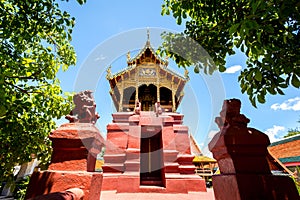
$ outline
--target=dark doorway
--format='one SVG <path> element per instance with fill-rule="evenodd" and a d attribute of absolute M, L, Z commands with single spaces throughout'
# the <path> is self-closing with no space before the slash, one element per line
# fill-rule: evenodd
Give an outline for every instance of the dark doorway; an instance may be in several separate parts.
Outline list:
<path fill-rule="evenodd" d="M 138 90 L 138 95 L 140 103 L 141 101 L 142 111 L 153 111 L 154 109 L 154 105 L 157 100 L 157 87 L 155 85 L 151 84 L 149 86 L 145 85 L 140 86 Z"/>
<path fill-rule="evenodd" d="M 163 186 L 162 170 L 163 166 L 162 153 L 163 152 L 162 147 L 162 134 L 161 127 L 159 126 L 142 126 L 141 132 L 140 165 L 140 184 L 142 185 L 146 185 Z"/>

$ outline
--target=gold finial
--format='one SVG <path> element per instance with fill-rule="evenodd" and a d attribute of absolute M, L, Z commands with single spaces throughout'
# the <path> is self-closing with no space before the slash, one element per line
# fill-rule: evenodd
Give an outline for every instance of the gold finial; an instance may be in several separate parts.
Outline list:
<path fill-rule="evenodd" d="M 111 70 L 112 66 L 110 65 L 107 69 L 106 71 L 107 73 L 106 77 L 108 81 L 111 77 Z"/>
<path fill-rule="evenodd" d="M 129 61 L 131 59 L 130 52 L 131 51 L 128 51 L 127 56 L 127 61 Z"/>
<path fill-rule="evenodd" d="M 165 67 L 168 67 L 169 61 L 169 57 L 170 56 L 166 55 L 164 61 L 165 59 Z"/>
<path fill-rule="evenodd" d="M 185 71 L 184 77 L 187 79 L 189 79 L 189 72 L 186 68 Z"/>

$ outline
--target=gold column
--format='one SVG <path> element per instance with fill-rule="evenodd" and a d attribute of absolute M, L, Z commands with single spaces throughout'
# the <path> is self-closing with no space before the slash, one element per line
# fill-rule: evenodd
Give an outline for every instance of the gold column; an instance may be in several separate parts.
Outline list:
<path fill-rule="evenodd" d="M 122 74 L 121 80 L 122 82 L 121 83 L 120 98 L 119 108 L 119 112 L 122 112 L 123 110 L 123 99 L 124 87 L 124 83 L 123 76 Z"/>
<path fill-rule="evenodd" d="M 176 94 L 174 90 L 172 90 L 172 112 L 175 112 L 176 111 L 176 107 L 175 96 Z"/>
<path fill-rule="evenodd" d="M 138 76 L 139 72 L 140 71 L 136 70 L 135 77 L 136 83 L 135 81 L 136 86 L 135 84 L 136 92 L 135 101 L 136 103 L 139 99 L 138 93 L 139 83 L 139 77 Z"/>
<path fill-rule="evenodd" d="M 138 100 L 138 85 L 136 84 L 135 90 L 136 89 L 135 102 L 139 101 Z"/>
<path fill-rule="evenodd" d="M 157 74 L 156 78 L 157 92 L 157 102 L 160 102 L 160 81 L 159 72 L 159 68 L 156 64 L 156 70 Z"/>
<path fill-rule="evenodd" d="M 120 94 L 121 92 L 120 97 L 119 110 L 119 112 L 122 112 L 123 111 L 122 107 L 123 109 L 123 89 L 121 89 Z"/>

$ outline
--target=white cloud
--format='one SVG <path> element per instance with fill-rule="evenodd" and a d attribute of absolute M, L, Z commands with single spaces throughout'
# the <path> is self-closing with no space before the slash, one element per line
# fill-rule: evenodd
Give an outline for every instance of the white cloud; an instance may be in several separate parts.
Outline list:
<path fill-rule="evenodd" d="M 296 98 L 289 99 L 280 104 L 281 103 L 276 103 L 272 105 L 271 104 L 271 109 L 276 110 L 288 110 L 299 111 L 300 109 L 300 97 L 294 97 Z"/>
<path fill-rule="evenodd" d="M 100 56 L 95 58 L 95 61 L 104 60 L 107 58 L 102 54 Z"/>
<path fill-rule="evenodd" d="M 242 68 L 242 66 L 238 65 L 234 65 L 232 66 L 227 68 L 224 73 L 232 74 L 238 72 L 236 71 L 240 71 Z"/>
<path fill-rule="evenodd" d="M 283 134 L 282 136 L 283 132 L 284 134 L 285 127 L 281 126 L 273 125 L 273 127 L 268 129 L 264 132 L 267 136 L 268 135 L 269 138 L 271 143 L 279 140 L 282 139 Z"/>

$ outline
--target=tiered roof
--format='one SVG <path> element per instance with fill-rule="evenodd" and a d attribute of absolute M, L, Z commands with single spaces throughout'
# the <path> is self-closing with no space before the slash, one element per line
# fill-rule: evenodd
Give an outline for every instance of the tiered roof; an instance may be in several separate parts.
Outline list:
<path fill-rule="evenodd" d="M 147 51 L 150 51 L 151 53 L 151 57 L 153 56 L 155 59 L 157 64 L 159 64 L 160 68 L 165 71 L 171 75 L 183 80 L 185 82 L 189 80 L 187 72 L 184 77 L 183 76 L 174 71 L 169 68 L 168 67 L 169 61 L 168 63 L 168 58 L 163 59 L 157 54 L 151 45 L 149 36 L 149 32 L 148 34 L 148 39 L 146 42 L 146 43 L 139 53 L 134 57 L 131 58 L 130 56 L 130 52 L 128 52 L 127 57 L 127 68 L 123 69 L 116 73 L 107 77 L 108 80 L 111 80 L 116 78 L 128 72 L 129 72 L 137 67 L 140 61 L 143 57 L 145 57 Z"/>

